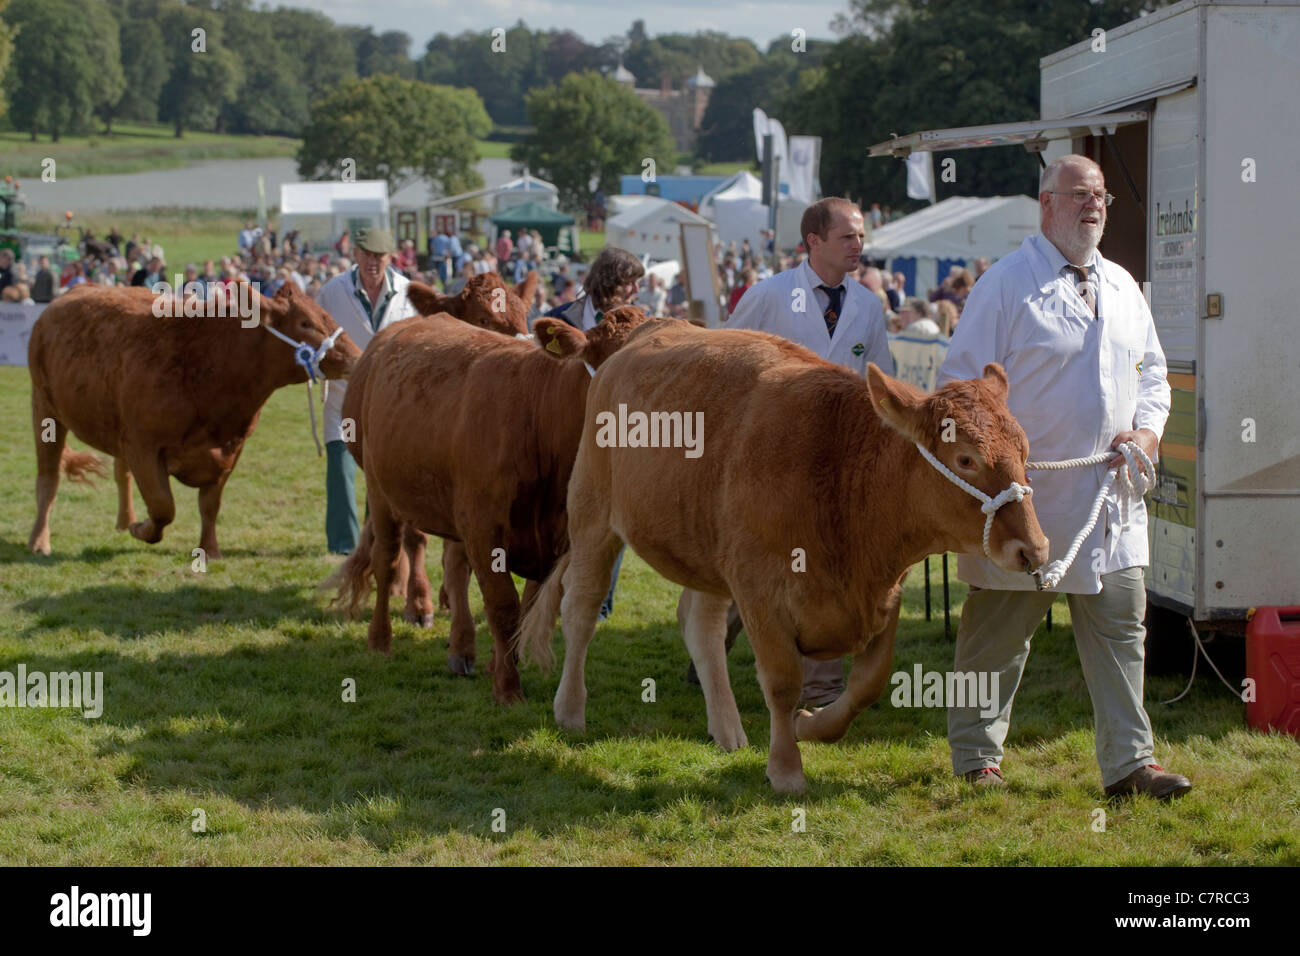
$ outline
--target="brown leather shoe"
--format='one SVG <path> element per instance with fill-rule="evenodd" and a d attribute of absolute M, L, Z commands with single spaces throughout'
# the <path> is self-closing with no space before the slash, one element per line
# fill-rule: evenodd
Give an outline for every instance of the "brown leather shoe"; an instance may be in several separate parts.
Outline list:
<path fill-rule="evenodd" d="M 1150 764 L 1135 771 L 1122 780 L 1105 788 L 1106 796 L 1129 796 L 1140 792 L 1145 793 L 1156 799 L 1167 801 L 1182 796 L 1191 790 L 1192 786 L 1188 778 L 1178 774 L 1166 772 L 1162 767 L 1156 764 Z"/>
<path fill-rule="evenodd" d="M 962 778 L 977 788 L 1002 787 L 1007 785 L 998 767 L 986 767 L 964 773 Z"/>

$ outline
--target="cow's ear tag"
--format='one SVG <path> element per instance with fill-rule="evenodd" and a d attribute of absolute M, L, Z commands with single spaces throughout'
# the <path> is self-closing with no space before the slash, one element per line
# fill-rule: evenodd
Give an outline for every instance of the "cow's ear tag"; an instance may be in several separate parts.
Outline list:
<path fill-rule="evenodd" d="M 889 397 L 881 398 L 880 405 L 881 409 L 887 412 L 892 412 L 892 407 L 888 398 Z"/>
<path fill-rule="evenodd" d="M 562 355 L 562 349 L 556 336 L 558 330 L 553 327 L 549 330 L 551 338 L 550 342 L 545 346 L 546 350 L 558 355 Z"/>

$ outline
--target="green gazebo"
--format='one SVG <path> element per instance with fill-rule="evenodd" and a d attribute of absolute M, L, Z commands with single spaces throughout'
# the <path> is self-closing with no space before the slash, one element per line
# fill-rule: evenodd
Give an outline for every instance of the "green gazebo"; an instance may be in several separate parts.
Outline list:
<path fill-rule="evenodd" d="M 541 234 L 543 243 L 549 247 L 558 246 L 560 229 L 575 224 L 575 219 L 569 215 L 549 209 L 534 200 L 513 207 L 492 217 L 491 221 L 498 230 L 510 229 L 515 236 L 520 228 L 536 229 Z"/>

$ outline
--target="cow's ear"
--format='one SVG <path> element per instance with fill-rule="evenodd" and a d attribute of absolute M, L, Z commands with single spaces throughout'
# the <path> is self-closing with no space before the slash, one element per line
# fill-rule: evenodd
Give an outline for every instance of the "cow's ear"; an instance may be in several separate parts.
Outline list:
<path fill-rule="evenodd" d="M 912 440 L 928 446 L 930 437 L 924 434 L 925 415 L 923 408 L 925 401 L 925 394 L 913 386 L 884 374 L 874 363 L 868 363 L 867 380 L 873 405 L 883 422 Z"/>
<path fill-rule="evenodd" d="M 274 298 L 281 301 L 291 301 L 299 291 L 295 282 L 291 278 L 282 283 L 275 293 Z"/>
<path fill-rule="evenodd" d="M 527 275 L 523 281 L 514 287 L 514 294 L 522 300 L 526 305 L 531 303 L 538 281 L 538 274 L 536 270 L 531 270 Z"/>
<path fill-rule="evenodd" d="M 594 368 L 598 367 L 625 343 L 635 329 L 648 320 L 644 310 L 636 306 L 619 306 L 605 313 L 601 321 L 586 335 L 587 341 L 583 356 L 584 360 Z"/>
<path fill-rule="evenodd" d="M 1009 393 L 1009 380 L 1002 366 L 997 363 L 988 363 L 983 370 L 983 379 L 991 388 L 996 398 L 1004 403 Z"/>
<path fill-rule="evenodd" d="M 408 300 L 422 316 L 426 316 L 448 311 L 447 304 L 452 297 L 445 296 L 430 286 L 424 283 L 413 281 L 408 284 L 407 291 Z"/>
<path fill-rule="evenodd" d="M 587 338 L 583 332 L 556 318 L 541 317 L 535 320 L 533 330 L 536 341 L 544 350 L 553 357 L 561 359 L 581 354 L 587 345 Z"/>

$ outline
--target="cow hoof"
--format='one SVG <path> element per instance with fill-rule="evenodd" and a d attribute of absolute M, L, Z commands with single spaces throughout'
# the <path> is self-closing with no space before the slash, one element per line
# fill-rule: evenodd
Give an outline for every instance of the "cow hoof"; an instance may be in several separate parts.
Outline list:
<path fill-rule="evenodd" d="M 817 708 L 812 711 L 801 709 L 795 714 L 795 736 L 798 741 L 835 742 L 841 738 L 847 728 L 840 725 L 829 708 Z"/>
<path fill-rule="evenodd" d="M 524 702 L 525 700 L 524 694 L 520 688 L 515 688 L 499 692 L 494 690 L 494 697 L 498 704 L 506 706 Z"/>
<path fill-rule="evenodd" d="M 471 657 L 466 657 L 455 654 L 450 654 L 448 659 L 450 671 L 457 676 L 473 677 L 476 672 L 475 663 L 475 659 Z"/>
<path fill-rule="evenodd" d="M 556 722 L 559 727 L 565 730 L 578 732 L 585 731 L 585 715 L 567 715 L 557 711 L 555 715 Z"/>
<path fill-rule="evenodd" d="M 407 610 L 404 614 L 404 620 L 409 623 L 413 624 L 422 629 L 430 629 L 433 625 L 433 613 L 420 613 Z"/>
<path fill-rule="evenodd" d="M 747 738 L 743 730 L 738 729 L 718 732 L 709 731 L 709 736 L 723 752 L 731 752 L 748 746 Z"/>
<path fill-rule="evenodd" d="M 154 544 L 160 541 L 162 536 L 160 531 L 155 533 L 151 538 L 146 532 L 146 527 L 152 522 L 134 522 L 129 525 L 129 530 L 132 536 L 146 543 Z"/>
<path fill-rule="evenodd" d="M 802 773 L 791 776 L 780 776 L 775 780 L 769 772 L 765 777 L 776 793 L 798 795 L 804 794 L 807 788 L 805 779 Z"/>

